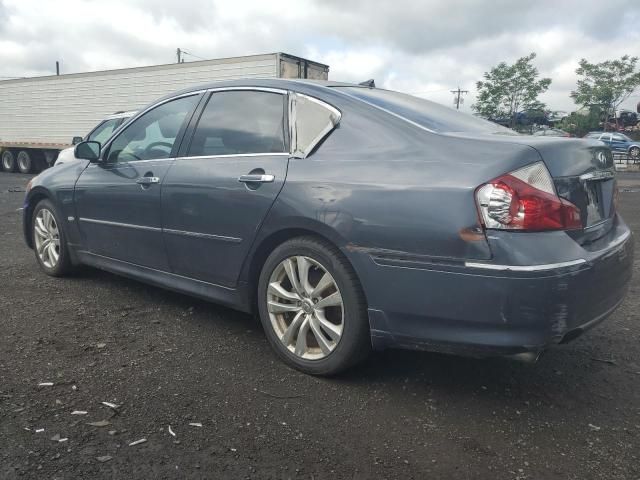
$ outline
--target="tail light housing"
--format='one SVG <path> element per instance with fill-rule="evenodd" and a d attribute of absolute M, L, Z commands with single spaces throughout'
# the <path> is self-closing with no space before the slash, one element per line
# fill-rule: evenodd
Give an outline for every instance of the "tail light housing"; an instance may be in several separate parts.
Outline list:
<path fill-rule="evenodd" d="M 476 193 L 476 200 L 482 223 L 488 229 L 514 230 L 521 231 L 538 231 L 579 229 L 583 227 L 579 209 L 572 203 L 559 197 L 556 193 L 552 178 L 542 161 L 503 175 L 477 188 Z"/>

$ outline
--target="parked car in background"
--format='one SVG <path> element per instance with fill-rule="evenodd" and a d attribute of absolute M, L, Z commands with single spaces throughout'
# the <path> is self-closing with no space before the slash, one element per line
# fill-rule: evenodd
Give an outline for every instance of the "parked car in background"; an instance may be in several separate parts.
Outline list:
<path fill-rule="evenodd" d="M 614 152 L 619 152 L 626 153 L 629 157 L 635 161 L 640 160 L 640 142 L 634 140 L 622 133 L 616 132 L 589 132 L 584 138 L 596 139 L 601 141 L 608 145 Z"/>
<path fill-rule="evenodd" d="M 553 128 L 545 128 L 547 129 L 542 129 L 538 130 L 533 133 L 534 136 L 539 136 L 560 137 L 567 137 L 568 139 L 572 135 L 565 131 L 559 129 Z"/>
<path fill-rule="evenodd" d="M 270 343 L 283 362 L 310 374 L 333 374 L 363 359 L 372 348 L 417 348 L 478 356 L 512 355 L 532 361 L 547 347 L 572 340 L 607 317 L 623 300 L 632 272 L 634 239 L 616 208 L 612 151 L 597 141 L 526 136 L 426 100 L 391 91 L 344 83 L 273 80 L 242 80 L 198 86 L 160 99 L 142 111 L 102 144 L 91 140 L 77 144 L 75 154 L 82 160 L 44 171 L 28 184 L 23 212 L 24 236 L 45 274 L 59 277 L 82 263 L 258 314 Z"/>
<path fill-rule="evenodd" d="M 120 111 L 108 116 L 97 125 L 84 137 L 74 137 L 72 141 L 73 145 L 85 141 L 95 141 L 102 144 L 122 125 L 130 118 L 135 115 L 136 111 Z M 62 164 L 76 159 L 74 154 L 75 146 L 60 151 L 54 165 Z"/>

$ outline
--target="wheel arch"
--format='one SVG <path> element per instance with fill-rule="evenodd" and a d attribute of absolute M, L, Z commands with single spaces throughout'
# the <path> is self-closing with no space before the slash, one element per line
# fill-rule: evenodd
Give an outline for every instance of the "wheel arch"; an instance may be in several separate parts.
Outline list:
<path fill-rule="evenodd" d="M 344 247 L 347 243 L 340 235 L 325 224 L 317 224 L 313 222 L 300 226 L 287 226 L 271 231 L 255 242 L 241 275 L 241 281 L 246 282 L 247 299 L 252 312 L 257 312 L 257 289 L 259 277 L 263 266 L 271 252 L 282 243 L 294 238 L 308 236 L 317 238 L 324 241 L 337 248 L 359 278 L 358 273 L 353 263 L 345 253 Z"/>
<path fill-rule="evenodd" d="M 45 189 L 41 187 L 34 187 L 29 193 L 25 202 L 23 216 L 24 214 L 24 233 L 26 242 L 29 248 L 33 249 L 33 234 L 31 226 L 32 219 L 34 210 L 37 204 L 42 200 L 47 199 L 53 202 L 53 196 Z"/>

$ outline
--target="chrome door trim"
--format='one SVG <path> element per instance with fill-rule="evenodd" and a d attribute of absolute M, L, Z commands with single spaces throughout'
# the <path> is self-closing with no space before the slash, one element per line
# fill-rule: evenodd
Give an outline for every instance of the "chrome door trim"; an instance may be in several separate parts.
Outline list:
<path fill-rule="evenodd" d="M 179 235 L 184 236 L 222 241 L 234 243 L 242 243 L 242 238 L 224 236 L 218 235 L 201 233 L 197 232 L 186 231 L 171 229 L 163 229 L 163 233 Z"/>
<path fill-rule="evenodd" d="M 79 221 L 82 222 L 102 225 L 109 226 L 125 228 L 129 228 L 148 231 L 161 232 L 162 228 L 131 224 L 102 220 L 97 219 L 85 218 L 80 218 Z"/>
<path fill-rule="evenodd" d="M 504 271 L 529 272 L 543 271 L 580 265 L 586 263 L 586 259 L 577 259 L 575 260 L 555 263 L 534 265 L 507 265 L 473 262 L 465 262 L 465 266 L 471 268 Z"/>
<path fill-rule="evenodd" d="M 245 183 L 271 183 L 275 180 L 275 176 L 271 174 L 256 174 L 254 175 L 250 174 L 242 175 L 238 178 L 238 182 Z"/>

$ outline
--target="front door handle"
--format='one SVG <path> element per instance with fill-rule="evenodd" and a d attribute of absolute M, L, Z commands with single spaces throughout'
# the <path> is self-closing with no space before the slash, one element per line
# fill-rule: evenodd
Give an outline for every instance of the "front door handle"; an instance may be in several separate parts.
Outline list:
<path fill-rule="evenodd" d="M 136 183 L 142 185 L 147 185 L 156 184 L 160 182 L 160 180 L 158 177 L 148 176 L 143 176 L 145 177 L 141 177 L 136 180 Z"/>
<path fill-rule="evenodd" d="M 241 175 L 238 179 L 239 182 L 246 183 L 271 183 L 275 180 L 275 176 L 270 174 L 248 174 L 246 175 Z"/>

